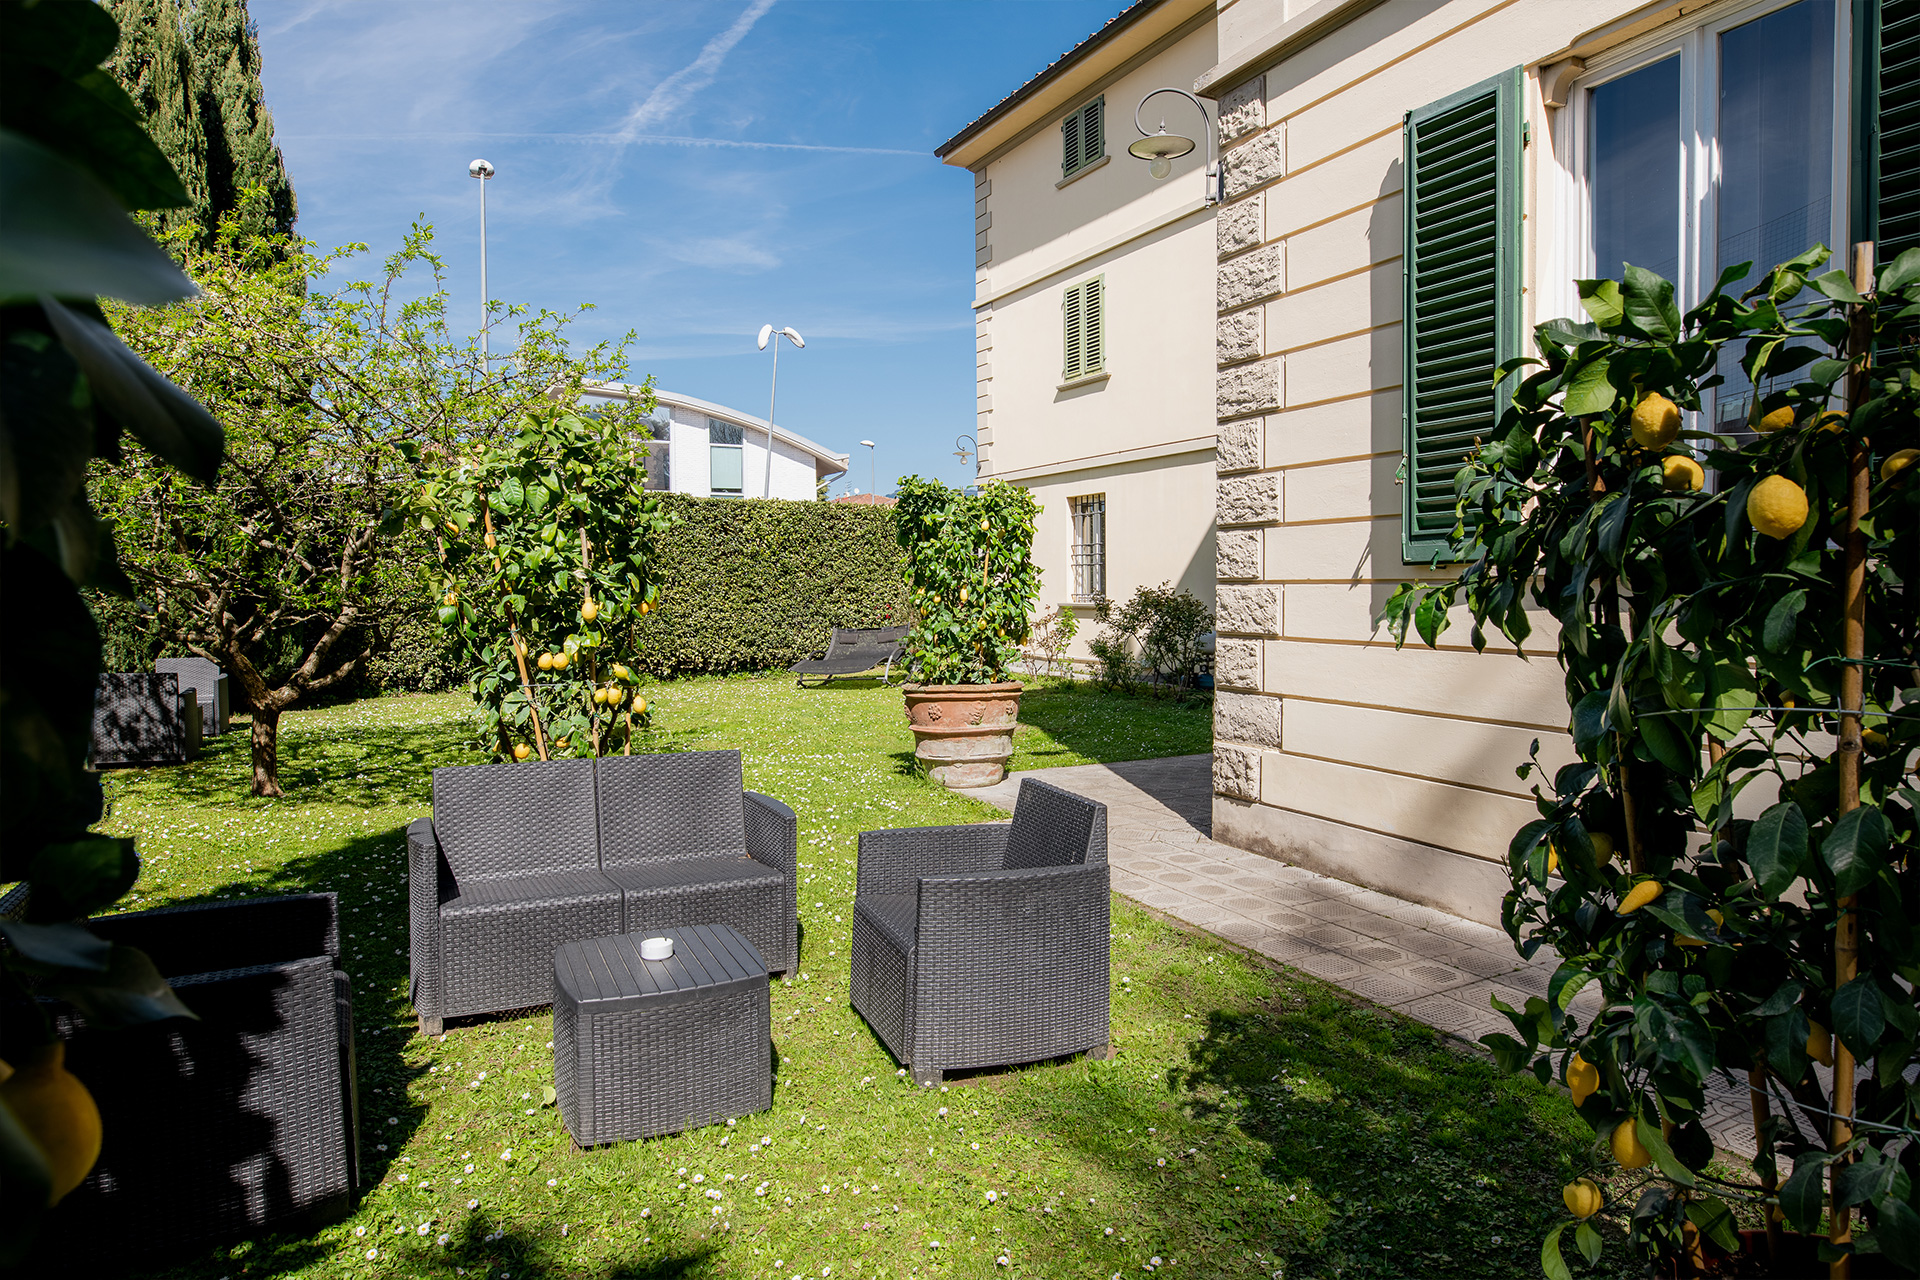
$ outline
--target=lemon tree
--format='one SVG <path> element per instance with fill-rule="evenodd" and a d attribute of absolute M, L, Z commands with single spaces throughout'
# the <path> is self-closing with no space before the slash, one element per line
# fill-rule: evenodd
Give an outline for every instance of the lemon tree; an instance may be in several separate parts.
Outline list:
<path fill-rule="evenodd" d="M 1029 491 L 995 480 L 971 492 L 949 488 L 940 482 L 911 475 L 899 481 L 896 532 L 906 556 L 906 578 L 913 623 L 904 648 L 914 677 L 925 684 L 988 684 L 1009 680 L 1017 671 L 1040 576 L 1031 556 L 1035 519 L 1041 509 Z"/>
<path fill-rule="evenodd" d="M 636 623 L 659 603 L 653 542 L 673 522 L 645 487 L 645 437 L 623 417 L 593 417 L 562 409 L 532 411 L 503 442 L 469 444 L 433 470 L 412 510 L 420 531 L 436 540 L 442 570 L 437 615 L 466 653 L 487 743 L 503 761 L 601 755 L 630 750 L 632 732 L 648 723 L 649 706 L 638 686 Z M 653 409 L 650 378 L 638 414 Z"/>
<path fill-rule="evenodd" d="M 1920 1060 L 1920 935 L 1909 922 L 1917 879 L 1914 760 L 1920 749 L 1920 486 L 1905 459 L 1920 440 L 1919 249 L 1883 267 L 1862 294 L 1819 246 L 1732 293 L 1753 264 L 1731 267 L 1699 305 L 1682 315 L 1671 284 L 1644 270 L 1578 284 L 1589 321 L 1553 321 L 1535 330 L 1538 353 L 1500 370 L 1522 375 L 1492 434 L 1466 456 L 1455 480 L 1462 573 L 1449 583 L 1401 585 L 1385 609 L 1396 638 L 1437 642 L 1456 603 L 1465 605 L 1477 650 L 1495 633 L 1517 646 L 1530 633 L 1529 606 L 1552 617 L 1577 761 L 1548 774 L 1529 762 L 1539 815 L 1512 837 L 1504 923 L 1524 955 L 1550 945 L 1561 960 L 1546 997 L 1506 1011 L 1515 1031 L 1485 1040 L 1507 1067 L 1565 1081 L 1616 1164 L 1645 1185 L 1619 1208 L 1636 1249 L 1654 1258 L 1736 1247 L 1731 1206 L 1744 1198 L 1801 1232 L 1831 1223 L 1834 1252 L 1875 1250 L 1906 1270 L 1920 1265 L 1920 1094 L 1906 1080 Z M 1753 1185 L 1717 1182 L 1703 1112 L 1712 1081 L 1758 1098 Z M 1755 394 L 1744 430 L 1722 435 L 1692 428 L 1734 362 Z M 1569 1229 L 1589 1262 L 1602 1250 L 1583 1189 L 1542 1250 L 1548 1275 L 1568 1274 L 1559 1239 Z M 1574 995 L 1597 987 L 1600 1009 L 1588 1020 L 1569 1010 Z M 1857 1211 L 1870 1229 L 1854 1239 L 1847 1223 Z"/>

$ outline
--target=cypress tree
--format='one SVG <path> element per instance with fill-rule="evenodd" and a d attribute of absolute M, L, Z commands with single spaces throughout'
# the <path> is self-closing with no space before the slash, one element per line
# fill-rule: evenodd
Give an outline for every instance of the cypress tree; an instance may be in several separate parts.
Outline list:
<path fill-rule="evenodd" d="M 208 206 L 206 139 L 193 103 L 194 62 L 187 40 L 184 16 L 176 0 L 107 0 L 107 7 L 120 26 L 121 39 L 106 67 L 144 113 L 149 135 L 176 170 L 190 202 L 186 208 L 165 210 L 153 215 L 164 232 L 183 224 L 205 225 L 204 212 Z"/>
<path fill-rule="evenodd" d="M 274 142 L 272 117 L 264 103 L 258 33 L 248 16 L 245 0 L 196 0 L 191 17 L 191 44 L 197 72 L 196 94 L 201 126 L 207 142 L 207 178 L 211 226 L 228 211 L 239 208 L 244 191 L 256 187 L 266 191 L 266 201 L 247 230 L 261 234 L 290 232 L 297 213 L 296 198 L 286 173 L 282 153 Z"/>
<path fill-rule="evenodd" d="M 176 167 L 192 204 L 157 216 L 163 232 L 187 224 L 201 247 L 210 244 L 222 218 L 241 207 L 244 192 L 253 187 L 265 190 L 265 204 L 249 209 L 249 233 L 290 232 L 298 209 L 280 150 L 274 142 L 272 118 L 264 103 L 257 35 L 243 0 L 103 0 L 121 27 L 122 39 L 107 67 L 145 113 L 150 135 Z"/>

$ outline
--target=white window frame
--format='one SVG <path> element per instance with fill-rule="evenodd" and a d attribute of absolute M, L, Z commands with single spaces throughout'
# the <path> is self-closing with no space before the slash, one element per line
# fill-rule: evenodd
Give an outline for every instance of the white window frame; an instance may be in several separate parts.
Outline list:
<path fill-rule="evenodd" d="M 1794 0 L 1732 0 L 1689 14 L 1684 27 L 1666 27 L 1591 57 L 1554 121 L 1554 151 L 1559 159 L 1556 201 L 1563 213 L 1547 279 L 1542 283 L 1539 315 L 1585 319 L 1573 279 L 1595 277 L 1588 167 L 1590 96 L 1594 88 L 1670 56 L 1680 57 L 1682 151 L 1674 160 L 1680 167 L 1680 268 L 1674 283 L 1682 311 L 1696 304 L 1716 282 L 1721 263 L 1707 264 L 1706 253 L 1717 253 L 1716 187 L 1722 171 L 1717 129 L 1719 87 L 1717 45 L 1720 34 L 1798 2 Z M 1826 240 L 1841 267 L 1847 262 L 1852 99 L 1851 10 L 1850 0 L 1835 0 L 1832 200 Z"/>

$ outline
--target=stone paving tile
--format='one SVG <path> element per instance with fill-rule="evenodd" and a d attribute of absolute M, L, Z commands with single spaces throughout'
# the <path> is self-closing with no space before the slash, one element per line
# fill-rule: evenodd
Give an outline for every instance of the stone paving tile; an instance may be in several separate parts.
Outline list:
<path fill-rule="evenodd" d="M 1546 951 L 1523 963 L 1503 931 L 1210 840 L 1211 756 L 1197 756 L 1047 770 L 1046 780 L 1108 804 L 1109 851 L 1114 891 L 1467 1041 L 1512 1027 L 1489 1003 L 1493 995 L 1518 1009 L 1530 995 L 1545 996 L 1558 959 Z M 1752 1149 L 1750 1106 L 1744 1087 L 1710 1087 L 1704 1119 L 1719 1145 L 1744 1154 Z M 1011 812 L 1022 774 L 972 794 Z M 1589 987 L 1570 1004 L 1576 1015 L 1589 1019 L 1598 1007 L 1598 993 Z"/>

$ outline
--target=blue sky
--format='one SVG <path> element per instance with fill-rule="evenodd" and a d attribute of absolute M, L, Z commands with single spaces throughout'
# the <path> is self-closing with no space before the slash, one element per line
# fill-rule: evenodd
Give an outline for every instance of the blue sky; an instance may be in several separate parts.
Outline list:
<path fill-rule="evenodd" d="M 299 233 L 324 246 L 364 240 L 377 255 L 393 250 L 411 219 L 424 214 L 447 261 L 455 321 L 472 327 L 479 318 L 479 193 L 466 164 L 481 155 L 498 168 L 487 192 L 490 292 L 496 298 L 562 310 L 597 304 L 575 329 L 588 342 L 637 330 L 631 367 L 667 388 L 765 415 L 770 360 L 752 341 L 761 323 L 798 328 L 808 348 L 781 353 L 778 421 L 833 449 L 856 454 L 851 475 L 833 489 L 869 488 L 865 439 L 876 440 L 881 490 L 905 472 L 972 480 L 952 453 L 954 436 L 974 430 L 972 177 L 933 158 L 931 150 L 1117 12 L 1124 0 L 867 0 L 777 0 L 394 3 L 255 0 L 267 98 L 300 204 Z"/>

